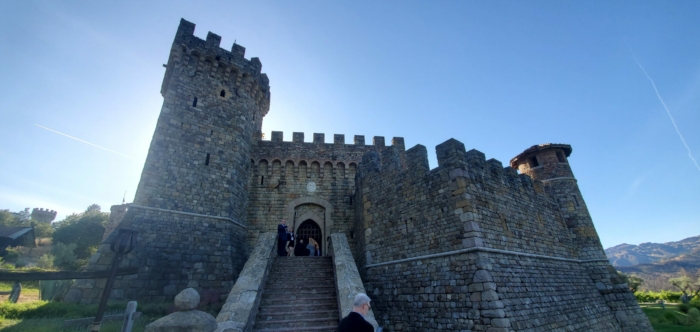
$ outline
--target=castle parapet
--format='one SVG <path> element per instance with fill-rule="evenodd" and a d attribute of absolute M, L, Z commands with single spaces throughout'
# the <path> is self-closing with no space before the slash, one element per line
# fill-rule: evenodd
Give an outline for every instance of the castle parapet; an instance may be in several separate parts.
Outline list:
<path fill-rule="evenodd" d="M 51 223 L 56 217 L 57 213 L 56 211 L 42 208 L 34 208 L 31 214 L 31 218 L 40 222 L 49 223 Z"/>
<path fill-rule="evenodd" d="M 245 48 L 234 43 L 230 52 L 220 47 L 221 36 L 209 31 L 205 40 L 194 36 L 195 24 L 181 19 L 175 38 L 161 89 L 161 94 L 165 95 L 168 88 L 174 70 L 186 70 L 189 77 L 200 71 L 221 81 L 222 85 L 243 86 L 257 100 L 263 104 L 263 116 L 269 109 L 270 94 L 268 76 L 261 73 L 262 63 L 258 58 L 245 59 Z"/>
<path fill-rule="evenodd" d="M 272 131 L 269 142 L 282 143 L 287 143 L 324 144 L 328 144 L 349 146 L 353 145 L 360 146 L 366 146 L 365 141 L 365 135 L 354 135 L 354 144 L 345 144 L 345 134 L 333 134 L 333 143 L 325 143 L 325 133 L 313 133 L 313 138 L 312 142 L 305 142 L 305 133 L 301 132 L 293 132 L 292 141 L 284 141 L 284 133 L 281 131 Z M 395 146 L 401 149 L 405 149 L 404 137 L 393 137 L 391 140 L 391 146 Z M 372 139 L 372 146 L 379 147 L 385 147 L 385 137 L 381 136 L 374 136 Z M 261 141 L 264 145 L 266 141 L 261 139 Z"/>
<path fill-rule="evenodd" d="M 438 167 L 467 168 L 467 161 L 466 150 L 464 144 L 459 141 L 452 138 L 436 146 L 436 151 L 438 163 Z"/>

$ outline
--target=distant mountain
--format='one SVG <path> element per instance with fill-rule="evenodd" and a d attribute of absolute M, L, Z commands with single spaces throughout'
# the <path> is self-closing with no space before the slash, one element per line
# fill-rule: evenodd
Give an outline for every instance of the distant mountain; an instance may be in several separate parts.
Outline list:
<path fill-rule="evenodd" d="M 632 266 L 620 266 L 616 267 L 617 270 L 626 274 L 633 273 L 638 275 L 647 274 L 669 273 L 673 274 L 682 270 L 683 269 L 687 271 L 695 271 L 700 269 L 700 247 L 699 247 L 692 250 L 691 252 L 679 255 L 671 258 L 663 259 L 650 263 L 640 264 Z"/>
<path fill-rule="evenodd" d="M 689 268 L 700 268 L 700 240 L 700 236 L 694 236 L 676 242 L 658 243 L 643 243 L 639 245 L 622 244 L 606 249 L 605 252 L 611 263 L 614 266 L 620 271 L 625 272 L 624 267 L 630 267 L 635 266 L 641 269 L 640 264 L 649 265 L 643 269 L 651 269 L 660 272 L 662 271 L 659 269 L 676 267 L 678 269 L 684 265 L 695 266 Z M 663 270 L 666 272 L 672 272 L 669 270 Z M 692 262 L 699 263 L 696 265 Z"/>

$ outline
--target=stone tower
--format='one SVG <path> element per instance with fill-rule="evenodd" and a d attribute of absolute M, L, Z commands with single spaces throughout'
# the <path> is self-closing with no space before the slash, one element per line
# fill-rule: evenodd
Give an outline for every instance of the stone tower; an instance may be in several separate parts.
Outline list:
<path fill-rule="evenodd" d="M 221 37 L 209 31 L 205 41 L 192 35 L 196 25 L 183 19 L 180 23 L 172 46 L 161 90 L 164 100 L 137 191 L 134 204 L 158 208 L 232 218 L 243 222 L 247 204 L 247 187 L 250 177 L 250 158 L 252 146 L 260 137 L 263 116 L 268 112 L 270 100 L 269 83 L 267 76 L 261 73 L 262 65 L 258 58 L 244 59 L 245 49 L 234 43 L 230 52 L 219 47 Z"/>
<path fill-rule="evenodd" d="M 230 51 L 220 48 L 221 37 L 209 32 L 205 41 L 194 36 L 195 25 L 183 19 L 180 23 L 171 48 L 161 89 L 163 103 L 133 203 L 119 208 L 123 213 L 122 220 L 116 214 L 105 243 L 110 243 L 120 227 L 138 230 L 138 246 L 122 261 L 122 265 L 139 267 L 138 275 L 117 278 L 112 295 L 114 299 L 142 299 L 159 302 L 172 297 L 185 288 L 190 287 L 224 293 L 229 291 L 249 254 L 246 245 L 248 223 L 246 215 L 251 174 L 251 156 L 253 148 L 261 136 L 262 117 L 269 111 L 270 97 L 268 77 L 260 72 L 262 65 L 258 58 L 244 59 L 245 49 L 235 43 Z M 66 295 L 66 302 L 96 303 L 104 287 L 104 281 L 84 279 L 73 285 Z M 103 270 L 109 267 L 114 255 L 107 244 L 103 244 L 91 258 L 86 270 Z"/>
<path fill-rule="evenodd" d="M 56 218 L 57 212 L 53 210 L 46 209 L 40 208 L 34 208 L 31 214 L 31 218 L 40 222 L 49 223 L 49 224 Z"/>
<path fill-rule="evenodd" d="M 579 245 L 578 259 L 602 259 L 606 257 L 593 223 L 570 166 L 567 160 L 572 151 L 571 146 L 566 144 L 549 144 L 534 145 L 512 159 L 509 164 L 521 173 L 529 176 L 534 180 L 540 180 L 543 184 L 544 190 L 553 195 L 560 207 L 567 226 L 575 237 L 574 241 Z"/>

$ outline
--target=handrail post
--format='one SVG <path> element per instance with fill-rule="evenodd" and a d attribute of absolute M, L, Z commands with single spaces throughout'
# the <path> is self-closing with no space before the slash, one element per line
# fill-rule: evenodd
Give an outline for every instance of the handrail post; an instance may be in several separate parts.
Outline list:
<path fill-rule="evenodd" d="M 125 254 L 127 254 L 135 248 L 137 231 L 128 229 L 119 229 L 119 232 L 109 248 L 116 253 L 112 263 L 110 274 L 106 283 L 100 303 L 91 330 L 93 332 L 98 332 L 100 328 L 103 316 L 106 309 L 106 305 L 111 292 L 119 263 Z"/>

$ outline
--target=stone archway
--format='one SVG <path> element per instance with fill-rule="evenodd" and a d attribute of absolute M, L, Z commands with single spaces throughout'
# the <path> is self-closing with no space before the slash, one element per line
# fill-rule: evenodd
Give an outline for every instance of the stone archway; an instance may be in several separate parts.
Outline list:
<path fill-rule="evenodd" d="M 315 197 L 304 197 L 293 200 L 287 204 L 286 213 L 288 224 L 291 223 L 296 234 L 299 226 L 306 220 L 312 220 L 320 227 L 323 241 L 320 241 L 322 255 L 326 255 L 328 251 L 328 243 L 327 239 L 330 235 L 330 232 L 333 228 L 333 221 L 331 215 L 333 207 L 329 202 L 323 199 Z M 312 209 L 307 209 L 298 215 L 294 213 L 304 209 L 298 209 L 305 205 L 317 207 Z"/>
<path fill-rule="evenodd" d="M 321 227 L 318 223 L 311 219 L 306 219 L 298 225 L 295 235 L 299 238 L 304 239 L 305 245 L 309 243 L 308 239 L 312 238 L 318 243 L 321 250 L 321 254 L 325 256 L 325 252 L 323 250 L 325 241 L 324 241 L 322 232 Z"/>

